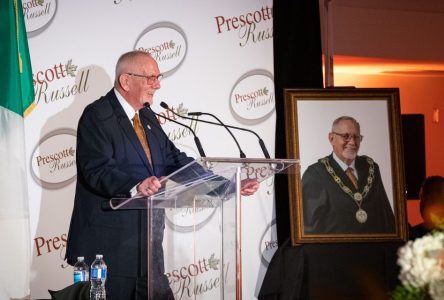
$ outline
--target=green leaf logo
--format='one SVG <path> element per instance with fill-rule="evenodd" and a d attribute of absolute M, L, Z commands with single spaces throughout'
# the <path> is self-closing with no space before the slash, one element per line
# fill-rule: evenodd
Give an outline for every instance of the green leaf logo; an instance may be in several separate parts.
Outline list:
<path fill-rule="evenodd" d="M 180 103 L 177 108 L 176 111 L 179 115 L 186 115 L 188 113 L 188 109 L 184 107 L 183 103 Z"/>
<path fill-rule="evenodd" d="M 75 72 L 77 69 L 77 65 L 73 65 L 72 63 L 72 59 L 71 59 L 66 63 L 65 67 L 66 67 L 67 74 L 71 76 L 71 77 L 75 77 Z"/>
<path fill-rule="evenodd" d="M 208 260 L 209 266 L 209 267 L 214 270 L 218 270 L 218 266 L 220 262 L 220 259 L 217 259 L 213 256 L 215 256 L 214 252 Z"/>

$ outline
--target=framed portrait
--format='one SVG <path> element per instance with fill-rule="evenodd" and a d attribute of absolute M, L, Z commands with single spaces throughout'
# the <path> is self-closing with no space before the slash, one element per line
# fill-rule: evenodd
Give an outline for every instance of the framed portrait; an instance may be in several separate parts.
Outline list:
<path fill-rule="evenodd" d="M 296 245 L 305 243 L 406 241 L 408 233 L 406 214 L 406 201 L 400 111 L 399 90 L 395 88 L 333 88 L 331 89 L 285 89 L 285 113 L 287 149 L 288 158 L 300 159 L 300 172 L 289 177 L 289 192 L 292 244 Z"/>

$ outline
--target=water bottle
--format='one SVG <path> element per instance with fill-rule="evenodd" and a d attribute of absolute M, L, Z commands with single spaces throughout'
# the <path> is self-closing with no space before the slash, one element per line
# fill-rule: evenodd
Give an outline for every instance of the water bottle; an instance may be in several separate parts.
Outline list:
<path fill-rule="evenodd" d="M 90 300 L 106 300 L 105 284 L 107 272 L 107 267 L 103 259 L 103 255 L 97 253 L 96 258 L 91 264 L 90 281 L 91 285 L 90 292 Z"/>
<path fill-rule="evenodd" d="M 74 266 L 73 276 L 74 278 L 74 283 L 86 281 L 89 281 L 89 268 L 87 264 L 85 263 L 84 258 L 85 257 L 79 257 L 78 256 L 77 261 Z"/>

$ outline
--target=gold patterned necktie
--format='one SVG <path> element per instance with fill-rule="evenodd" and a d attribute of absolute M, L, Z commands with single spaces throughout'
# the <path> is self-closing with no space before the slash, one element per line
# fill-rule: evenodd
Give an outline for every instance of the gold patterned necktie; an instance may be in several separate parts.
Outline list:
<path fill-rule="evenodd" d="M 141 143 L 145 153 L 147 157 L 150 164 L 152 164 L 151 156 L 151 152 L 146 137 L 142 124 L 141 125 L 140 119 L 138 113 L 136 113 L 132 120 L 135 131 Z"/>
<path fill-rule="evenodd" d="M 346 174 L 353 184 L 356 189 L 358 188 L 358 181 L 353 171 L 353 168 L 349 167 L 346 170 Z"/>

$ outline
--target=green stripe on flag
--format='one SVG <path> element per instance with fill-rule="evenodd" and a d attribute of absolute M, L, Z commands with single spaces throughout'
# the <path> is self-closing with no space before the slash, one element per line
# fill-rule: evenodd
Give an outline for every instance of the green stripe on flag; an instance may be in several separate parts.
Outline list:
<path fill-rule="evenodd" d="M 0 72 L 0 105 L 22 116 L 30 112 L 33 107 L 34 95 L 30 58 L 21 0 L 0 0 L 0 39 L 1 43 L 0 52 L 0 65 L 2 70 Z"/>
<path fill-rule="evenodd" d="M 34 96 L 31 67 L 21 0 L 0 0 L 0 138 L 0 239 L 3 243 L 0 247 L 0 266 L 6 270 L 14 270 L 5 275 L 0 271 L 0 299 L 29 299 L 30 289 L 30 281 L 31 259 L 28 189 L 26 176 L 27 170 L 25 147 L 24 116 L 32 109 Z"/>

